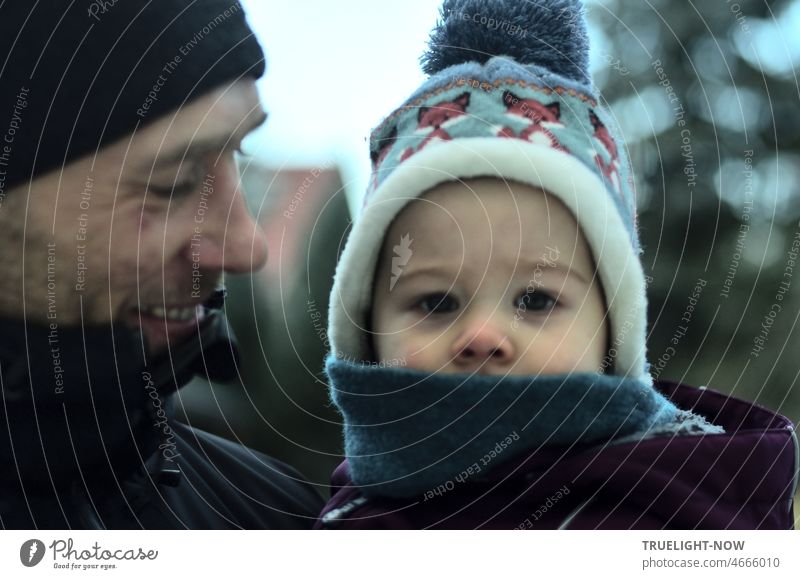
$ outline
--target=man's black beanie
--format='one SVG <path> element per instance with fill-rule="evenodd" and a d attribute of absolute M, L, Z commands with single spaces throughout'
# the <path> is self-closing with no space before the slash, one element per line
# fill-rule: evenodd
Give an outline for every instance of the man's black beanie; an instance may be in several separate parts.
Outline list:
<path fill-rule="evenodd" d="M 215 87 L 244 77 L 259 78 L 265 70 L 264 56 L 237 0 L 5 0 L 0 7 L 0 202 L 8 189 L 55 169 L 116 140 Z"/>

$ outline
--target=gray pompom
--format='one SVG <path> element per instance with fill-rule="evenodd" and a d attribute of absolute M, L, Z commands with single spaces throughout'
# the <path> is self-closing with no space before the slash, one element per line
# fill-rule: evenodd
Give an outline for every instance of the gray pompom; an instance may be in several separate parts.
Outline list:
<path fill-rule="evenodd" d="M 445 0 L 441 9 L 441 20 L 431 33 L 428 50 L 421 59 L 423 69 L 429 76 L 450 66 L 472 61 L 483 63 L 496 55 L 512 56 L 520 64 L 536 64 L 563 76 L 582 82 L 588 82 L 589 44 L 582 3 L 578 0 Z"/>

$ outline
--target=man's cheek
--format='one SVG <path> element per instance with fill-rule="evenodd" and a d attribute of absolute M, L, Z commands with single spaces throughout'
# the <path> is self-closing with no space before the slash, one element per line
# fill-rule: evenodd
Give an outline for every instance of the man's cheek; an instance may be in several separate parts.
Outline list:
<path fill-rule="evenodd" d="M 154 247 L 150 244 L 138 243 L 138 240 L 134 240 L 127 247 L 118 246 L 113 253 L 114 256 L 112 265 L 121 275 L 134 278 L 138 275 L 161 275 L 161 265 L 163 261 L 163 253 L 160 246 Z"/>
<path fill-rule="evenodd" d="M 117 252 L 112 260 L 103 266 L 107 272 L 106 282 L 111 299 L 112 306 L 124 302 L 136 301 L 139 290 L 146 287 L 161 286 L 162 274 L 162 269 L 157 257 L 146 253 L 136 254 L 135 244 L 128 253 Z"/>

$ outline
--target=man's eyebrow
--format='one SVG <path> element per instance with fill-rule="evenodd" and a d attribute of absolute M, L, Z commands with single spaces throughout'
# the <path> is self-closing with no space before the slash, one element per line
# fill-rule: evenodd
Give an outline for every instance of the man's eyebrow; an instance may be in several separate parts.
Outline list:
<path fill-rule="evenodd" d="M 220 152 L 230 141 L 236 139 L 238 134 L 240 140 L 249 133 L 264 123 L 267 119 L 267 114 L 263 111 L 255 120 L 245 125 L 240 126 L 235 133 L 202 139 L 193 140 L 188 146 L 182 146 L 177 148 L 173 151 L 163 154 L 159 154 L 157 160 L 149 166 L 154 172 L 165 167 L 170 166 L 183 161 L 188 158 L 194 157 L 214 152 Z"/>

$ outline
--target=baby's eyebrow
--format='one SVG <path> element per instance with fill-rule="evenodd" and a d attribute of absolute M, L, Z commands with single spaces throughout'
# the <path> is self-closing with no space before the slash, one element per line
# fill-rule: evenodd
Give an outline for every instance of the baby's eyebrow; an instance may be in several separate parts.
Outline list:
<path fill-rule="evenodd" d="M 417 277 L 425 277 L 423 276 L 437 277 L 450 279 L 455 277 L 456 272 L 448 272 L 440 265 L 431 265 L 420 266 L 401 270 L 397 283 Z"/>
<path fill-rule="evenodd" d="M 579 281 L 587 285 L 591 285 L 591 280 L 587 279 L 584 274 L 572 268 L 568 265 L 558 261 L 550 261 L 532 260 L 527 262 L 522 266 L 517 266 L 528 268 L 532 276 L 541 275 L 546 272 L 555 270 L 564 275 L 574 277 Z"/>
<path fill-rule="evenodd" d="M 591 280 L 587 279 L 583 274 L 565 264 L 555 261 L 526 261 L 517 264 L 517 273 L 527 270 L 531 272 L 531 277 L 541 275 L 546 272 L 554 270 L 563 275 L 573 277 L 585 285 L 591 285 Z M 405 284 L 415 278 L 428 276 L 441 278 L 448 283 L 452 283 L 458 275 L 459 271 L 448 271 L 448 264 L 430 264 L 402 270 L 399 275 L 396 284 Z"/>

